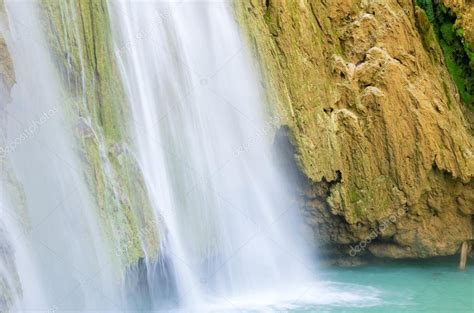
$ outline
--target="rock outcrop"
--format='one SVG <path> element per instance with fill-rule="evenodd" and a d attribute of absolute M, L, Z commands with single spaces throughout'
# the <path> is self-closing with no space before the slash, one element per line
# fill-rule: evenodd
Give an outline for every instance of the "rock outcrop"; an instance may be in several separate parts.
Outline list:
<path fill-rule="evenodd" d="M 474 141 L 458 91 L 447 69 L 444 55 L 426 13 L 409 0 L 340 0 L 314 1 L 253 0 L 235 2 L 237 16 L 259 61 L 270 104 L 274 104 L 285 118 L 284 123 L 289 130 L 289 137 L 295 148 L 294 159 L 306 180 L 302 187 L 303 211 L 313 228 L 315 238 L 321 247 L 351 255 L 369 253 L 379 257 L 402 258 L 426 257 L 456 254 L 462 241 L 472 236 L 474 208 Z"/>
<path fill-rule="evenodd" d="M 110 243 L 111 253 L 118 256 L 122 261 L 122 268 L 137 263 L 144 255 L 143 246 L 151 254 L 147 256 L 152 259 L 158 257 L 159 243 L 157 226 L 154 220 L 142 173 L 135 158 L 128 147 L 133 143 L 128 127 L 128 106 L 114 55 L 110 22 L 107 1 L 103 0 L 42 0 L 40 5 L 44 28 L 52 54 L 54 54 L 58 70 L 64 82 L 64 88 L 68 96 L 64 104 L 68 111 L 71 119 L 76 126 L 76 138 L 80 146 L 85 178 L 95 199 L 97 213 L 100 217 L 102 226 Z"/>

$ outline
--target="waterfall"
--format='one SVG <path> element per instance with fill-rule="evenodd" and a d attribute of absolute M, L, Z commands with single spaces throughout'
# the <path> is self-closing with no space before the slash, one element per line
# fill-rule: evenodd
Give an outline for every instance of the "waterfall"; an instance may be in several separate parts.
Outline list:
<path fill-rule="evenodd" d="M 297 208 L 291 203 L 283 175 L 279 170 L 271 148 L 272 121 L 266 116 L 263 93 L 258 77 L 252 70 L 248 54 L 233 17 L 231 4 L 224 2 L 140 2 L 110 2 L 116 54 L 119 61 L 121 75 L 132 111 L 135 147 L 156 217 L 165 226 L 161 229 L 162 257 L 157 269 L 148 261 L 148 284 L 162 289 L 163 281 L 157 282 L 154 278 L 166 276 L 173 283 L 177 300 L 181 305 L 194 307 L 200 304 L 226 299 L 231 302 L 272 298 L 270 302 L 277 301 L 305 282 L 314 278 L 303 241 L 295 227 Z M 166 275 L 156 275 L 157 271 L 167 271 Z M 151 292 L 153 300 L 162 301 Z"/>
<path fill-rule="evenodd" d="M 31 302 L 24 301 L 15 304 L 17 310 L 49 310 L 98 309 L 110 304 L 103 299 L 109 299 L 113 303 L 121 294 L 111 273 L 112 261 L 103 239 L 90 192 L 86 185 L 79 160 L 78 149 L 73 138 L 71 121 L 67 118 L 69 97 L 61 87 L 61 83 L 40 24 L 37 4 L 28 2 L 6 2 L 6 8 L 9 17 L 10 31 L 4 33 L 14 66 L 17 81 L 11 91 L 11 103 L 1 103 L 8 124 L 2 126 L 6 134 L 3 158 L 11 165 L 10 171 L 16 178 L 17 184 L 25 196 L 22 203 L 18 201 L 8 209 L 12 212 L 18 212 L 20 204 L 26 206 L 24 216 L 13 215 L 21 220 L 20 230 L 9 234 L 18 243 L 13 246 L 20 283 L 24 299 L 33 298 Z M 21 261 L 22 249 L 29 249 L 29 263 L 34 264 L 34 268 L 26 268 L 26 262 Z"/>
<path fill-rule="evenodd" d="M 10 29 L 1 29 L 15 68 L 16 82 L 7 98 L 1 85 L 2 135 L 2 183 L 0 190 L 0 292 L 0 310 L 100 310 L 193 308 L 199 311 L 269 305 L 300 299 L 307 283 L 315 281 L 311 260 L 300 229 L 297 210 L 272 144 L 278 117 L 269 113 L 258 74 L 253 71 L 248 50 L 240 36 L 229 2 L 109 1 L 107 15 L 92 33 L 83 27 L 84 19 L 74 0 L 61 1 L 27 2 L 5 1 Z M 89 64 L 98 61 L 90 58 L 90 35 L 100 37 L 105 48 L 100 50 L 93 41 L 94 53 L 107 51 L 107 41 L 101 37 L 111 27 L 114 54 L 101 55 L 103 64 Z M 127 101 L 121 101 L 117 86 L 122 86 Z M 126 135 L 112 131 L 121 126 Z M 44 13 L 49 20 L 44 26 Z"/>

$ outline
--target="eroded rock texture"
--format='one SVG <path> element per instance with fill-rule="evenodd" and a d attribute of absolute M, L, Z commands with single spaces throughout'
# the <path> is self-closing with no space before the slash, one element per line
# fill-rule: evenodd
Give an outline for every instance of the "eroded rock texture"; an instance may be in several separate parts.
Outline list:
<path fill-rule="evenodd" d="M 462 241 L 472 237 L 472 217 L 474 213 L 474 141 L 469 129 L 470 125 L 464 115 L 458 92 L 447 70 L 443 53 L 425 13 L 409 0 L 298 0 L 236 1 L 237 15 L 260 62 L 270 103 L 276 105 L 284 116 L 296 151 L 294 157 L 307 182 L 304 186 L 303 209 L 320 245 L 335 247 L 347 253 L 362 241 L 370 241 L 360 252 L 395 258 L 449 255 L 456 253 Z"/>

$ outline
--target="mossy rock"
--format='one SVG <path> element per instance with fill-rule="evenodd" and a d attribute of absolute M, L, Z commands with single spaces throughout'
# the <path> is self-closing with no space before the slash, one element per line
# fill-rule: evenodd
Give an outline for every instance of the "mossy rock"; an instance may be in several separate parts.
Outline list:
<path fill-rule="evenodd" d="M 456 15 L 450 10 L 440 3 L 427 0 L 417 0 L 416 4 L 424 10 L 425 14 L 432 25 L 440 46 L 443 52 L 447 67 L 452 78 L 458 89 L 462 101 L 470 110 L 474 110 L 474 54 L 464 39 L 464 30 L 461 28 L 456 28 Z M 427 26 L 422 21 L 420 29 L 425 39 L 426 33 Z M 424 21 L 424 19 L 417 18 Z"/>
<path fill-rule="evenodd" d="M 132 143 L 128 121 L 130 115 L 128 102 L 120 79 L 117 79 L 120 75 L 114 56 L 108 7 L 106 0 L 42 0 L 41 5 L 43 22 L 51 49 L 55 57 L 58 70 L 63 79 L 67 100 L 64 104 L 69 114 L 70 123 L 77 126 L 76 136 L 80 149 L 85 176 L 90 192 L 95 196 L 96 210 L 101 222 L 101 226 L 113 254 L 118 254 L 122 260 L 122 269 L 144 257 L 143 244 L 147 249 L 148 257 L 157 257 L 159 246 L 158 230 L 154 218 L 142 174 L 135 158 L 128 150 Z M 152 229 L 143 238 L 140 229 Z"/>

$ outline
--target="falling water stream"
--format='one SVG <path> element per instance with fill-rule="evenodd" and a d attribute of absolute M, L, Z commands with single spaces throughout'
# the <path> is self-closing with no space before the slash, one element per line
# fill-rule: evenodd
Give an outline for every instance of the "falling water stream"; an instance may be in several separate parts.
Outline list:
<path fill-rule="evenodd" d="M 122 77 L 132 109 L 137 152 L 157 216 L 162 216 L 166 226 L 161 237 L 165 238 L 162 251 L 172 263 L 179 301 L 192 306 L 211 297 L 247 297 L 264 299 L 279 289 L 287 292 L 304 281 L 313 279 L 312 272 L 302 242 L 294 228 L 296 208 L 290 205 L 289 196 L 271 150 L 271 124 L 264 122 L 263 96 L 257 76 L 252 72 L 245 47 L 239 35 L 229 3 L 217 2 L 173 3 L 144 3 L 120 2 L 111 4 L 113 26 Z"/>
<path fill-rule="evenodd" d="M 11 162 L 12 171 L 17 178 L 21 191 L 25 196 L 22 204 L 27 208 L 23 216 L 18 214 L 20 207 L 9 208 L 13 213 L 8 216 L 22 220 L 22 237 L 18 232 L 15 241 L 23 240 L 28 247 L 33 247 L 29 254 L 29 263 L 33 264 L 33 268 L 17 268 L 24 291 L 28 292 L 28 287 L 36 284 L 42 287 L 33 292 L 42 293 L 34 296 L 41 299 L 43 303 L 35 302 L 33 308 L 24 303 L 20 306 L 25 310 L 38 309 L 51 309 L 62 306 L 69 308 L 80 307 L 94 307 L 103 301 L 104 296 L 114 299 L 119 296 L 112 286 L 113 280 L 109 271 L 110 257 L 106 253 L 99 226 L 90 202 L 92 198 L 84 181 L 72 135 L 65 113 L 66 96 L 61 89 L 59 79 L 42 33 L 36 5 L 26 2 L 6 2 L 10 23 L 10 32 L 5 33 L 15 70 L 16 83 L 11 92 L 12 102 L 4 109 L 7 116 L 7 137 L 8 149 L 4 156 Z M 28 262 L 17 262 L 18 267 Z M 75 297 L 69 297 L 69 293 L 74 293 Z M 103 290 L 100 294 L 96 289 Z"/>

